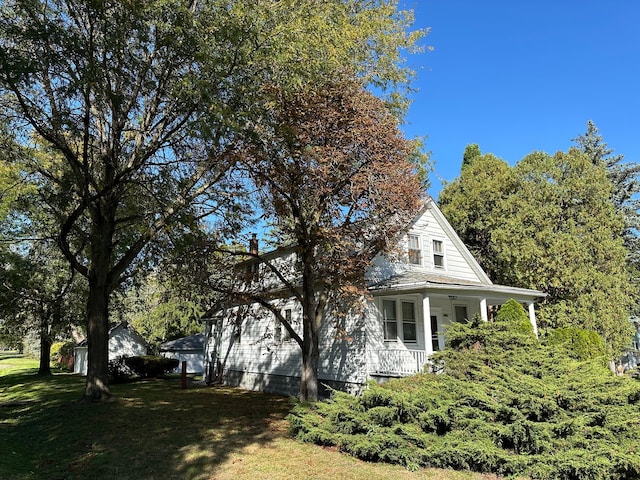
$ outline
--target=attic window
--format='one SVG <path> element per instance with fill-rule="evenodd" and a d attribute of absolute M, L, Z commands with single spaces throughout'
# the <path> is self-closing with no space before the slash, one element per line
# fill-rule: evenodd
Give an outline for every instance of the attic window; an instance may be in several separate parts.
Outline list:
<path fill-rule="evenodd" d="M 433 260 L 435 268 L 444 268 L 444 246 L 442 240 L 433 240 Z"/>
<path fill-rule="evenodd" d="M 417 265 L 421 265 L 422 263 L 421 259 L 422 255 L 421 253 L 420 242 L 419 236 L 415 235 L 408 235 L 408 260 L 410 264 Z"/>

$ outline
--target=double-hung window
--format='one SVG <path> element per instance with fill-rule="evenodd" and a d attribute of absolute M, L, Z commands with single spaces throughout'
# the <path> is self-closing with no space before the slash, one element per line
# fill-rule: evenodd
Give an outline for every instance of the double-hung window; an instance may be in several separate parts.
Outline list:
<path fill-rule="evenodd" d="M 417 337 L 416 306 L 415 302 L 407 300 L 400 300 L 384 299 L 382 302 L 384 340 L 389 341 L 394 341 L 400 338 L 405 342 L 409 343 L 413 343 L 417 342 Z"/>
<path fill-rule="evenodd" d="M 289 308 L 284 310 L 284 315 L 285 319 L 290 326 L 292 326 L 292 309 Z M 287 342 L 291 341 L 291 335 L 287 329 L 285 327 L 284 336 L 284 341 Z"/>
<path fill-rule="evenodd" d="M 433 252 L 433 261 L 434 267 L 439 268 L 445 268 L 444 253 L 444 245 L 442 240 L 438 240 L 434 239 L 432 242 Z"/>
<path fill-rule="evenodd" d="M 383 300 L 383 320 L 384 336 L 384 340 L 396 340 L 398 335 L 397 326 L 397 321 L 396 302 L 393 300 Z"/>
<path fill-rule="evenodd" d="M 422 265 L 422 256 L 420 244 L 420 239 L 418 235 L 408 235 L 407 239 L 408 243 L 408 258 L 409 264 L 416 265 Z"/>
<path fill-rule="evenodd" d="M 417 342 L 416 310 L 414 302 L 406 301 L 401 301 L 402 309 L 403 335 L 403 340 L 406 342 Z"/>

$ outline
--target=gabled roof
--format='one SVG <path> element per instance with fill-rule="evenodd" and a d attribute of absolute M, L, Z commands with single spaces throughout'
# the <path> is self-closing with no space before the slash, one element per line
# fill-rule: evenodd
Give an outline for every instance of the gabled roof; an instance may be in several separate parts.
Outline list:
<path fill-rule="evenodd" d="M 204 350 L 204 334 L 197 334 L 185 337 L 162 343 L 160 346 L 160 351 L 170 351 L 193 350 Z"/>
<path fill-rule="evenodd" d="M 421 291 L 426 289 L 439 291 L 446 295 L 460 294 L 490 296 L 494 295 L 499 297 L 508 296 L 521 299 L 543 298 L 547 295 L 543 291 L 494 284 L 439 209 L 433 198 L 429 197 L 422 208 L 400 235 L 406 234 L 417 224 L 426 212 L 430 211 L 433 217 L 448 238 L 454 245 L 477 277 L 478 281 L 467 280 L 458 278 L 439 272 L 430 272 L 415 270 L 408 270 L 394 274 L 387 278 L 371 283 L 368 287 L 372 293 L 377 294 L 384 292 L 400 292 Z"/>
<path fill-rule="evenodd" d="M 488 276 L 471 253 L 450 224 L 443 215 L 433 198 L 429 197 L 427 204 L 427 208 L 431 210 L 436 220 L 441 227 L 463 256 L 479 278 L 481 278 L 484 283 L 492 284 L 492 282 Z"/>
<path fill-rule="evenodd" d="M 127 322 L 123 321 L 111 327 L 108 334 L 108 338 L 110 339 L 116 331 L 122 329 L 126 330 L 133 336 L 141 343 L 148 347 L 148 342 L 138 333 L 136 329 Z M 78 343 L 76 347 L 83 347 L 87 346 L 87 337 Z"/>

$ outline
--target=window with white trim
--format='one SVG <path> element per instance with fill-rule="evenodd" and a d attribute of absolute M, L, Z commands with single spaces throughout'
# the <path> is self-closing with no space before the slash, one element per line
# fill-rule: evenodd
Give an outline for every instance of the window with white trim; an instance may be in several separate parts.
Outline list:
<path fill-rule="evenodd" d="M 290 309 L 285 309 L 284 314 L 285 319 L 290 326 L 292 326 L 292 309 L 288 308 Z M 285 327 L 284 336 L 284 341 L 287 342 L 291 341 L 291 335 L 287 329 Z"/>
<path fill-rule="evenodd" d="M 396 304 L 395 300 L 383 300 L 383 309 L 382 307 L 383 319 L 384 340 L 396 340 L 398 335 L 397 328 L 397 321 Z"/>
<path fill-rule="evenodd" d="M 437 315 L 431 315 L 430 318 L 431 329 L 431 333 L 432 351 L 440 351 L 439 343 L 438 320 Z"/>
<path fill-rule="evenodd" d="M 274 343 L 280 344 L 279 343 L 291 341 L 291 336 L 289 332 L 280 319 L 281 318 L 275 317 L 274 334 Z M 282 315 L 288 324 L 292 326 L 292 309 L 288 308 L 281 311 Z"/>
<path fill-rule="evenodd" d="M 422 253 L 420 243 L 420 237 L 417 235 L 407 235 L 408 251 L 408 260 L 409 264 L 416 265 L 422 265 Z"/>
<path fill-rule="evenodd" d="M 469 319 L 468 316 L 468 309 L 466 305 L 454 305 L 454 309 L 455 321 L 461 323 L 467 323 Z"/>
<path fill-rule="evenodd" d="M 400 300 L 390 299 L 382 299 L 382 306 L 384 341 L 393 341 L 400 339 L 407 343 L 417 343 L 417 311 L 416 302 L 404 299 Z"/>
<path fill-rule="evenodd" d="M 445 268 L 444 255 L 444 245 L 442 240 L 438 240 L 434 239 L 432 242 L 433 252 L 433 263 L 435 268 Z"/>
<path fill-rule="evenodd" d="M 415 303 L 408 301 L 401 301 L 402 307 L 403 340 L 406 342 L 417 342 L 417 336 L 416 313 Z"/>

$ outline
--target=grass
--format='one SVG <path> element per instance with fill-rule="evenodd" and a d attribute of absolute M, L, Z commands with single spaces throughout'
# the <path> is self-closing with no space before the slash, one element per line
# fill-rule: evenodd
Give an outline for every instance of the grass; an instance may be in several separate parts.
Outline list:
<path fill-rule="evenodd" d="M 100 404 L 78 402 L 85 380 L 77 375 L 59 373 L 49 377 L 37 377 L 37 361 L 0 351 L 0 478 L 10 480 L 53 479 L 216 479 L 368 479 L 422 479 L 467 480 L 494 479 L 494 476 L 431 469 L 412 473 L 398 466 L 366 463 L 332 450 L 298 442 L 288 437 L 286 416 L 292 405 L 288 398 L 226 387 L 197 387 L 181 390 L 179 380 L 154 380 L 112 386 L 113 401 Z"/>

